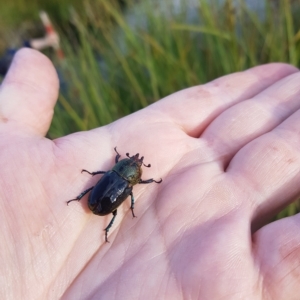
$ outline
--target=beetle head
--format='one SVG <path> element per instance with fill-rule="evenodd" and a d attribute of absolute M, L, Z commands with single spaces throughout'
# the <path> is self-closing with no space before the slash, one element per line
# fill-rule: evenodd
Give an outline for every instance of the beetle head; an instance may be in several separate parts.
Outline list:
<path fill-rule="evenodd" d="M 135 154 L 137 155 L 130 156 L 129 153 L 126 153 L 126 156 L 135 162 L 140 166 L 144 165 L 146 167 L 151 167 L 151 164 L 145 165 L 143 162 L 144 158 L 142 155 L 140 159 L 139 157 L 139 153 Z"/>

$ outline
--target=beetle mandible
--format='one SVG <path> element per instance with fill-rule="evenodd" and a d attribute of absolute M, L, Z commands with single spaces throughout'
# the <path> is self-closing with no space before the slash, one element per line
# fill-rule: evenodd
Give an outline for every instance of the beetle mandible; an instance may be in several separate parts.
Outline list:
<path fill-rule="evenodd" d="M 101 216 L 107 215 L 111 213 L 114 215 L 105 229 L 105 241 L 108 242 L 108 232 L 112 225 L 117 215 L 117 209 L 125 200 L 130 194 L 131 198 L 131 208 L 132 216 L 136 217 L 134 213 L 134 197 L 132 191 L 134 185 L 139 184 L 148 184 L 154 182 L 160 184 L 162 180 L 157 181 L 152 178 L 147 180 L 141 180 L 142 172 L 142 164 L 146 167 L 151 167 L 150 163 L 146 166 L 143 162 L 144 157 L 139 158 L 139 153 L 130 157 L 129 153 L 126 153 L 127 158 L 119 160 L 121 156 L 117 151 L 116 146 L 114 149 L 117 154 L 115 158 L 115 166 L 109 171 L 102 171 L 90 172 L 84 169 L 80 172 L 86 172 L 93 176 L 99 174 L 104 174 L 95 186 L 90 187 L 84 191 L 75 198 L 66 202 L 68 204 L 73 201 L 80 201 L 87 193 L 91 191 L 88 200 L 88 208 L 95 214 Z"/>

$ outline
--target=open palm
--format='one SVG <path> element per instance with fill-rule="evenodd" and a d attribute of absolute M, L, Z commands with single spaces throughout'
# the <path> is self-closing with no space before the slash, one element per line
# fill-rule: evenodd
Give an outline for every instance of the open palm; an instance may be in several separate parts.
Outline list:
<path fill-rule="evenodd" d="M 50 125 L 57 96 L 58 83 L 52 64 L 40 53 L 26 49 L 18 53 L 8 74 L 1 86 L 0 97 L 1 234 L 0 253 L 1 299 L 250 299 L 300 299 L 300 215 L 264 225 L 281 209 L 295 199 L 300 192 L 300 73 L 292 65 L 274 64 L 257 67 L 244 72 L 229 75 L 202 86 L 193 87 L 174 94 L 138 112 L 102 128 L 74 134 L 52 141 L 44 137 Z M 130 210 L 130 196 L 118 209 L 118 215 L 108 235 L 110 243 L 105 243 L 104 230 L 113 215 L 101 217 L 95 215 L 88 209 L 86 196 L 79 202 L 65 203 L 100 180 L 101 175 L 92 176 L 79 172 L 84 168 L 90 171 L 109 170 L 114 166 L 115 145 L 124 159 L 126 153 L 143 155 L 145 164 L 151 163 L 151 168 L 143 168 L 143 179 L 163 179 L 162 184 L 135 185 L 133 191 L 136 200 L 135 211 L 137 218 L 133 219 Z"/>

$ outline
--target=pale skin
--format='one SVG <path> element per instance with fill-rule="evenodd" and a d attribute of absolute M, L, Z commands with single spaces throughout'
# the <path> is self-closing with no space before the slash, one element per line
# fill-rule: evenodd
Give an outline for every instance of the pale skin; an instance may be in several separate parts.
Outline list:
<path fill-rule="evenodd" d="M 272 64 L 256 67 L 243 72 L 228 75 L 207 84 L 180 91 L 140 111 L 101 128 L 73 134 L 51 141 L 45 137 L 51 122 L 58 93 L 58 81 L 54 68 L 46 57 L 34 50 L 24 49 L 19 51 L 0 89 L 0 164 L 1 168 L 0 195 L 0 241 L 0 299 L 214 299 L 299 299 L 300 273 L 300 214 L 265 225 L 271 218 L 300 195 L 300 72 L 294 67 L 283 64 Z M 130 196 L 118 210 L 118 215 L 108 235 L 109 243 L 105 243 L 103 230 L 113 216 L 98 217 L 87 209 L 87 195 L 79 202 L 65 203 L 98 181 L 101 175 L 92 176 L 79 172 L 84 168 L 90 171 L 109 170 L 114 165 L 115 145 L 124 159 L 126 153 L 143 155 L 145 164 L 151 163 L 151 168 L 143 168 L 143 179 L 164 179 L 161 184 L 134 185 L 136 219 L 131 217 Z"/>

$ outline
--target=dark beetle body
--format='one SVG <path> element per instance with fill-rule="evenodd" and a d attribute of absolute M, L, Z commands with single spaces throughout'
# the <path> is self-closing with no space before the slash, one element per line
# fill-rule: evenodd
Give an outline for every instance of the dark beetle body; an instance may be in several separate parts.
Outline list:
<path fill-rule="evenodd" d="M 127 158 L 119 161 L 120 155 L 114 147 L 117 154 L 115 161 L 116 163 L 112 170 L 106 172 L 104 171 L 90 172 L 86 170 L 82 170 L 82 172 L 86 172 L 92 175 L 104 174 L 97 184 L 83 192 L 74 199 L 67 201 L 67 204 L 72 201 L 79 200 L 91 190 L 88 200 L 88 207 L 94 214 L 102 216 L 112 213 L 113 214 L 113 218 L 105 229 L 105 239 L 108 243 L 107 234 L 114 221 L 117 214 L 117 209 L 128 196 L 131 195 L 131 209 L 133 217 L 135 217 L 134 212 L 134 198 L 132 193 L 133 185 L 140 183 L 141 184 L 147 184 L 153 182 L 159 183 L 163 180 L 157 181 L 153 179 L 143 180 L 141 179 L 142 173 L 142 164 L 146 167 L 152 166 L 143 164 L 143 157 L 139 158 L 139 153 L 131 157 L 126 152 Z"/>
<path fill-rule="evenodd" d="M 107 171 L 103 176 L 98 182 L 91 192 L 89 196 L 88 202 L 88 206 L 93 213 L 97 215 L 103 216 L 111 213 L 129 196 L 132 191 L 132 187 L 130 187 L 127 181 L 119 176 L 119 174 L 114 171 Z"/>

